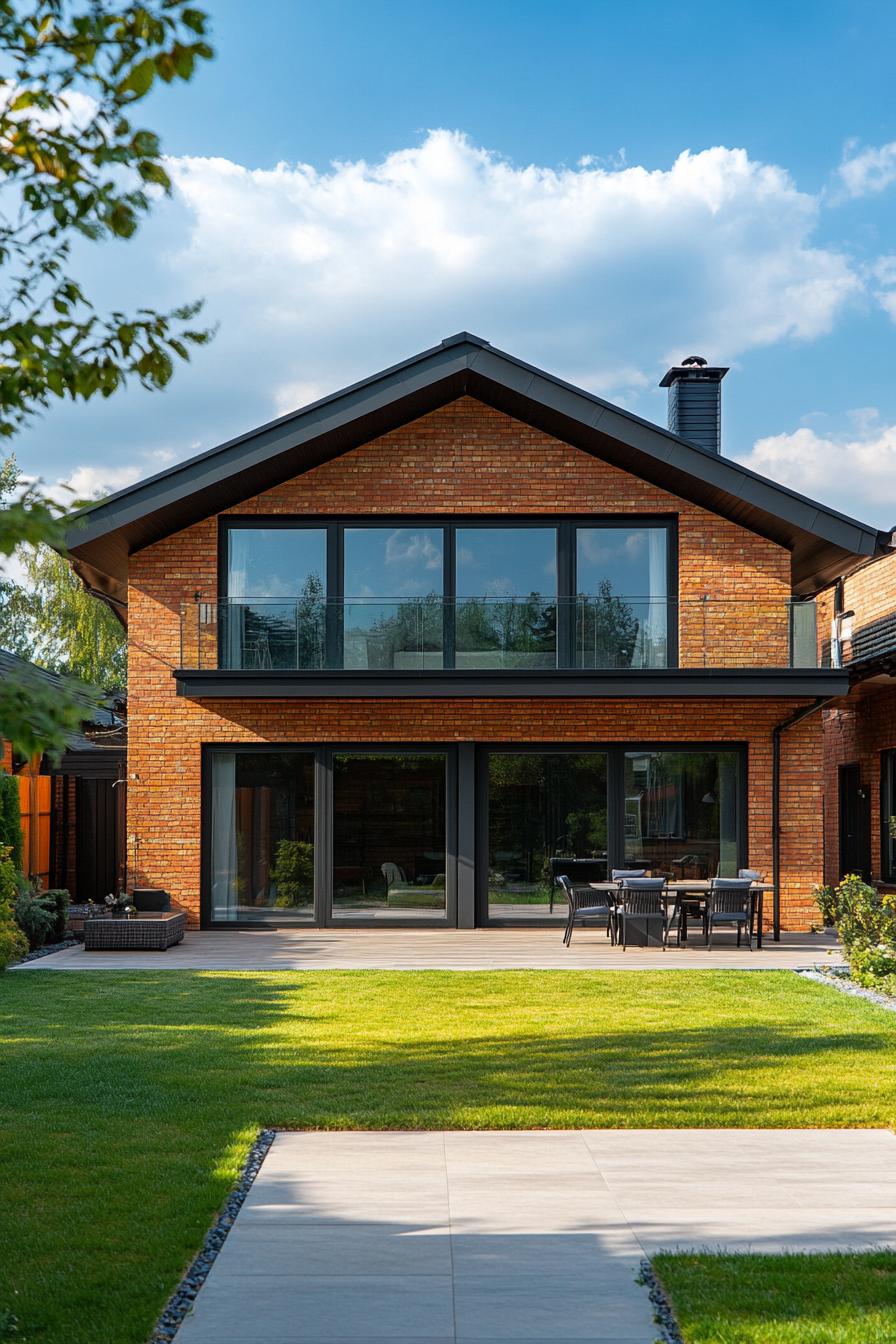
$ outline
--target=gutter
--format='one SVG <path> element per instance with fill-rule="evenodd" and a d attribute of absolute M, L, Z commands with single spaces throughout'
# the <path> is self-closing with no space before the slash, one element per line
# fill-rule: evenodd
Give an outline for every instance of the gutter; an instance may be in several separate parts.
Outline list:
<path fill-rule="evenodd" d="M 773 866 L 773 941 L 780 942 L 780 788 L 781 738 L 784 732 L 794 727 L 804 720 L 830 703 L 836 696 L 817 697 L 811 705 L 801 708 L 773 728 L 772 733 L 773 763 L 772 788 L 772 844 Z"/>

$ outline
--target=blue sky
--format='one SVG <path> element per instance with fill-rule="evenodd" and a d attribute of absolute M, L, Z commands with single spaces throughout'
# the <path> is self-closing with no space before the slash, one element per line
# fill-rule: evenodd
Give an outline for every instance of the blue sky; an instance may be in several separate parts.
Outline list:
<path fill-rule="evenodd" d="M 733 368 L 724 385 L 724 452 L 878 525 L 896 525 L 896 100 L 893 95 L 896 5 L 865 0 L 682 6 L 654 3 L 435 2 L 210 0 L 218 59 L 185 89 L 163 90 L 146 104 L 145 120 L 161 130 L 177 188 L 134 242 L 85 251 L 79 262 L 101 300 L 161 306 L 201 295 L 220 333 L 162 396 L 135 391 L 108 403 L 54 410 L 18 441 L 21 467 L 90 492 L 115 488 L 420 350 L 462 327 L 657 421 L 666 417 L 659 377 L 672 359 L 697 352 Z"/>

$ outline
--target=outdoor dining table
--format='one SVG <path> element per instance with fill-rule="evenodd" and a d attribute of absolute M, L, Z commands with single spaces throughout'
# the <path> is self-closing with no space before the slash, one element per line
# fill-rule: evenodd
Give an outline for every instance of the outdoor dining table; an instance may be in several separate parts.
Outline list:
<path fill-rule="evenodd" d="M 662 894 L 663 899 L 667 906 L 676 904 L 683 898 L 689 897 L 693 899 L 706 900 L 711 888 L 711 879 L 685 879 L 668 882 Z M 751 918 L 751 926 L 755 932 L 757 950 L 762 948 L 763 897 L 766 892 L 771 892 L 775 889 L 769 884 L 753 883 L 749 891 L 752 899 Z M 619 883 L 611 881 L 588 882 L 590 888 L 604 895 L 613 895 L 619 892 Z M 651 940 L 645 929 L 643 939 L 638 937 L 639 929 L 634 937 L 629 936 L 631 942 L 646 945 L 660 941 L 655 939 Z M 682 941 L 687 942 L 687 921 L 685 920 L 682 929 Z"/>

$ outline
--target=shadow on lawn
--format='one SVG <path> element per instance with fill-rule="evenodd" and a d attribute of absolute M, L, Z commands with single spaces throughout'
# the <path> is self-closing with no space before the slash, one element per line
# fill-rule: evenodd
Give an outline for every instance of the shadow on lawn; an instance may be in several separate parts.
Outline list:
<path fill-rule="evenodd" d="M 52 975 L 52 994 L 33 1003 L 19 1042 L 12 1013 L 6 1063 L 26 1094 L 32 1086 L 48 1101 L 47 1057 L 58 1058 L 67 1095 L 81 1094 L 83 1106 L 154 1114 L 157 1123 L 190 1121 L 203 1114 L 242 1127 L 345 1128 L 571 1126 L 602 1127 L 760 1126 L 888 1122 L 896 1096 L 896 1083 L 882 1087 L 878 1062 L 892 1054 L 893 1033 L 856 1030 L 799 1012 L 791 1023 L 774 1014 L 770 1023 L 743 1020 L 762 1012 L 762 997 L 736 1012 L 726 1005 L 718 1026 L 682 1022 L 683 1013 L 644 1019 L 643 1005 L 630 998 L 614 1017 L 608 995 L 597 995 L 592 1015 L 571 998 L 568 1022 L 555 1002 L 546 1006 L 543 1023 L 533 1019 L 531 1004 L 516 1004 L 525 1019 L 514 1032 L 512 995 L 447 991 L 441 1000 L 434 981 L 415 995 L 408 980 L 372 988 L 372 980 L 241 974 L 180 977 L 143 972 L 127 977 Z M 854 1119 L 856 1100 L 875 1113 Z M 861 1084 L 877 1069 L 877 1088 Z M 482 1030 L 493 1016 L 499 1028 Z"/>

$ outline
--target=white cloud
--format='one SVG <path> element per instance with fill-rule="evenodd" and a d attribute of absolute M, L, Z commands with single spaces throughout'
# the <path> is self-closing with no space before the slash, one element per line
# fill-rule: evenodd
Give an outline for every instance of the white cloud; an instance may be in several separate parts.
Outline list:
<path fill-rule="evenodd" d="M 177 452 L 169 447 L 159 447 L 139 455 L 137 460 L 121 465 L 106 463 L 95 465 L 80 464 L 68 475 L 49 488 L 49 493 L 66 507 L 71 507 L 77 500 L 93 500 L 103 498 L 167 467 L 186 454 Z M 192 453 L 201 451 L 201 445 L 193 442 L 188 451 Z"/>
<path fill-rule="evenodd" d="M 794 431 L 758 439 L 748 454 L 738 457 L 743 464 L 812 498 L 827 500 L 841 511 L 883 528 L 896 526 L 896 424 L 883 424 L 874 408 L 861 408 L 851 413 L 852 433 L 823 435 L 806 425 Z"/>
<path fill-rule="evenodd" d="M 814 245 L 819 199 L 800 191 L 783 168 L 751 160 L 745 150 L 720 147 L 682 154 L 665 170 L 585 161 L 575 167 L 516 166 L 458 133 L 440 130 L 376 163 L 347 160 L 321 172 L 306 164 L 254 170 L 220 158 L 180 158 L 169 162 L 179 201 L 186 210 L 186 243 L 168 256 L 169 270 L 181 291 L 206 293 L 208 314 L 222 325 L 208 357 L 224 379 L 266 386 L 268 405 L 280 413 L 465 327 L 606 395 L 639 393 L 670 361 L 693 349 L 728 361 L 744 350 L 790 338 L 810 340 L 829 331 L 846 304 L 863 289 L 863 280 L 841 250 Z"/>
<path fill-rule="evenodd" d="M 854 144 L 847 145 L 847 153 L 839 167 L 838 172 L 842 187 L 848 197 L 854 199 L 880 193 L 896 181 L 896 141 L 875 147 L 869 147 L 853 152 Z"/>

